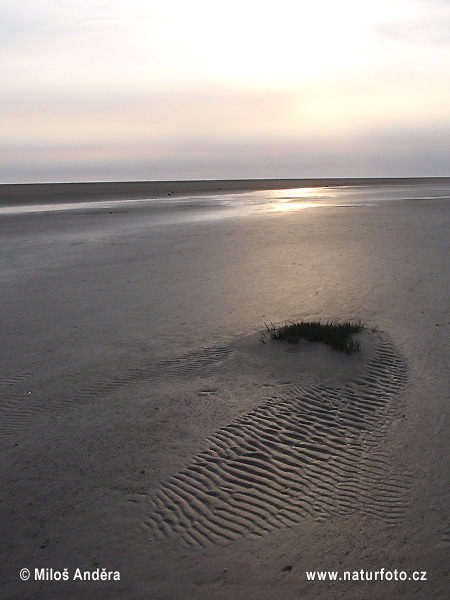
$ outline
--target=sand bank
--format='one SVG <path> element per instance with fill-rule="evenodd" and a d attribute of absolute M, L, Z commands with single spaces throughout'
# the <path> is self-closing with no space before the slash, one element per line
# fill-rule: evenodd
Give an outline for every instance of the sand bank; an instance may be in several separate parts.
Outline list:
<path fill-rule="evenodd" d="M 449 203 L 427 188 L 423 194 L 434 200 L 400 200 L 350 205 L 343 189 L 340 203 L 320 208 L 251 214 L 245 217 L 160 224 L 145 218 L 145 206 L 127 211 L 52 212 L 1 217 L 2 347 L 6 349 L 1 367 L 2 527 L 2 596 L 9 599 L 42 598 L 254 598 L 262 599 L 295 598 L 445 598 L 448 588 L 448 551 L 450 547 L 450 430 L 448 413 L 449 299 L 450 290 Z M 260 343 L 258 333 L 266 322 L 300 318 L 364 320 L 361 354 L 341 355 L 327 347 L 303 344 L 297 347 Z M 305 572 L 319 570 L 427 572 L 427 581 L 309 582 Z M 120 571 L 120 582 L 35 581 L 34 568 L 95 570 Z M 34 578 L 24 583 L 19 576 L 21 568 L 29 568 Z"/>
<path fill-rule="evenodd" d="M 67 183 L 13 184 L 0 184 L 0 204 L 19 203 L 41 203 L 75 201 L 89 201 L 106 198 L 117 199 L 128 199 L 155 198 L 175 194 L 179 195 L 235 192 L 333 186 L 413 185 L 450 184 L 450 178 L 437 177 L 435 178 L 326 178 L 304 179 L 218 180 L 164 181 L 120 182 Z"/>

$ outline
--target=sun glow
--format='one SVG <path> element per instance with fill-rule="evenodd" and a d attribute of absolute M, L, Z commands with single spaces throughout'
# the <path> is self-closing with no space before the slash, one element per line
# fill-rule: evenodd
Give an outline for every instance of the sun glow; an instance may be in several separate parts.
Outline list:
<path fill-rule="evenodd" d="M 205 3 L 196 15 L 195 25 L 198 35 L 185 29 L 183 18 L 179 19 L 172 32 L 186 50 L 181 58 L 187 71 L 194 72 L 200 70 L 214 79 L 235 81 L 245 86 L 273 84 L 282 85 L 300 83 L 309 78 L 363 64 L 367 59 L 368 50 L 365 25 L 369 15 L 361 10 L 360 2 L 345 0 L 337 5 L 333 2 L 309 3 L 280 0 L 274 12 L 272 5 L 229 0 L 226 12 L 209 2 Z M 187 19 L 192 5 L 184 4 L 180 9 Z M 183 41 L 189 33 L 189 45 Z"/>
<path fill-rule="evenodd" d="M 311 208 L 317 208 L 331 205 L 329 201 L 335 196 L 332 188 L 319 188 L 301 188 L 289 190 L 284 192 L 276 191 L 267 193 L 272 203 L 271 210 L 276 211 L 293 211 Z"/>
<path fill-rule="evenodd" d="M 274 206 L 272 210 L 277 211 L 294 211 L 311 208 L 316 208 L 325 206 L 327 205 L 317 203 L 313 203 L 289 202 L 285 202 Z"/>
<path fill-rule="evenodd" d="M 53 2 L 49 0 L 22 0 L 0 8 L 0 43 L 4 60 L 0 67 L 3 86 L 1 104 L 0 181 L 97 178 L 162 178 L 311 177 L 368 174 L 417 174 L 417 164 L 427 164 L 422 174 L 444 174 L 448 169 L 448 132 L 450 127 L 448 63 L 450 56 L 450 5 L 440 0 L 380 0 L 374 5 L 355 0 L 311 2 L 288 0 L 273 2 L 242 0 L 215 3 L 208 0 L 88 0 Z M 297 199 L 282 204 L 304 203 L 307 199 Z"/>

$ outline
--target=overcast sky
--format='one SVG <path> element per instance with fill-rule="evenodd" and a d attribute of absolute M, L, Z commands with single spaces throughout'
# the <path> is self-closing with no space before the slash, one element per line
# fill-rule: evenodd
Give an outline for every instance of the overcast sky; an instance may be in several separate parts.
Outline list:
<path fill-rule="evenodd" d="M 66 181 L 367 176 L 419 176 L 450 175 L 450 2 L 446 0 L 325 0 L 321 1 L 183 0 L 0 0 L 0 182 Z"/>

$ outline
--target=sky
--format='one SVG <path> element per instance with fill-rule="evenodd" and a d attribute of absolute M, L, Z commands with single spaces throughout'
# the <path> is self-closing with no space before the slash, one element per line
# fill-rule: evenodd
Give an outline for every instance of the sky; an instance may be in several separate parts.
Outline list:
<path fill-rule="evenodd" d="M 370 3 L 359 0 L 257 0 L 47 0 L 0 0 L 0 183 L 259 178 L 450 176 L 450 2 L 446 0 L 379 0 Z"/>

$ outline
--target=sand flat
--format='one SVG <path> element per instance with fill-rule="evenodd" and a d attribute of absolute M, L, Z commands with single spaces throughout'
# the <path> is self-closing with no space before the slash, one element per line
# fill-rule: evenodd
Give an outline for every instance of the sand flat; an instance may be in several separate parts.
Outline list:
<path fill-rule="evenodd" d="M 448 185 L 450 181 L 449 177 L 415 178 L 326 178 L 304 179 L 260 179 L 169 181 L 102 182 L 82 183 L 0 184 L 0 205 L 11 203 L 35 203 L 45 201 L 59 202 L 68 200 L 87 201 L 104 198 L 115 199 L 154 198 L 177 194 L 182 196 L 201 193 L 206 194 L 221 192 L 226 193 L 261 190 L 281 190 L 299 188 L 310 188 L 342 186 L 351 186 L 422 185 Z"/>
<path fill-rule="evenodd" d="M 201 205 L 196 199 L 200 186 L 182 192 L 193 200 L 183 207 L 156 190 L 161 202 L 1 216 L 2 346 L 1 403 L 3 595 L 9 598 L 97 597 L 168 598 L 444 598 L 448 585 L 447 553 L 450 546 L 448 389 L 450 260 L 448 182 L 441 179 L 415 184 L 378 184 L 357 192 L 344 186 L 332 200 L 301 198 L 300 203 L 320 205 L 298 209 L 298 198 L 279 194 L 292 209 L 278 211 L 271 195 L 265 204 L 261 196 L 244 212 L 247 197 L 231 197 L 219 207 L 207 198 L 223 185 L 213 184 Z M 266 323 L 298 318 L 361 319 L 367 325 L 361 355 L 342 356 L 327 348 L 304 344 L 296 349 L 260 343 L 257 333 Z M 428 571 L 425 582 L 307 582 L 306 570 L 381 570 Z M 94 569 L 96 565 L 121 572 L 121 582 L 20 581 L 20 568 Z"/>

